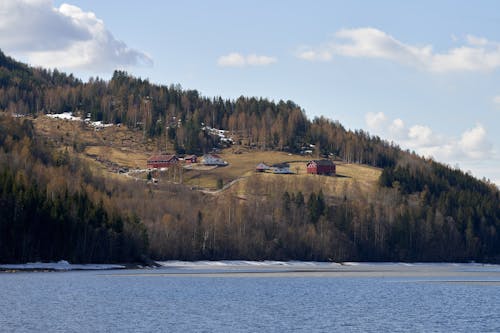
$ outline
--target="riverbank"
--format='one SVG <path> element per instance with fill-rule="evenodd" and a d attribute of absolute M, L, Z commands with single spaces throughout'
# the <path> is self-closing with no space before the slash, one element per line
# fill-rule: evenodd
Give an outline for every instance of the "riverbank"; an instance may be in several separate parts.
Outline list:
<path fill-rule="evenodd" d="M 7 272 L 30 271 L 57 271 L 92 270 L 108 270 L 125 269 L 142 268 L 144 267 L 137 264 L 72 264 L 65 260 L 63 260 L 56 262 L 38 262 L 19 264 L 0 264 L 0 272 Z"/>
<path fill-rule="evenodd" d="M 72 264 L 64 260 L 56 262 L 39 262 L 19 264 L 0 264 L 0 272 L 42 272 L 123 270 L 134 270 L 147 269 L 156 270 L 150 274 L 163 274 L 173 276 L 177 274 L 183 275 L 188 274 L 213 276 L 218 274 L 239 276 L 249 274 L 255 276 L 262 274 L 267 276 L 288 274 L 315 276 L 356 276 L 360 277 L 417 275 L 418 276 L 435 276 L 446 275 L 450 272 L 460 272 L 466 275 L 477 270 L 500 273 L 500 265 L 480 263 L 417 263 L 395 262 L 326 262 L 304 261 L 257 261 L 235 260 L 209 261 L 180 261 L 176 260 L 166 261 L 152 261 L 147 264 L 141 263 L 97 264 Z"/>

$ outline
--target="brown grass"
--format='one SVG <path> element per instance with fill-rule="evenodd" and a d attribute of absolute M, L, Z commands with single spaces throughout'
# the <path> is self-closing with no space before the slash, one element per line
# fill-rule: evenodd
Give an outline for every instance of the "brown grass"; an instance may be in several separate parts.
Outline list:
<path fill-rule="evenodd" d="M 132 150 L 125 148 L 117 148 L 106 146 L 90 146 L 85 149 L 84 153 L 90 156 L 108 160 L 121 166 L 129 168 L 144 169 L 147 165 L 147 159 L 149 155 L 144 153 L 136 152 Z"/>
<path fill-rule="evenodd" d="M 35 128 L 39 134 L 52 140 L 59 145 L 71 145 L 75 142 L 90 146 L 104 146 L 124 148 L 137 152 L 145 152 L 150 154 L 163 149 L 164 141 L 162 145 L 158 140 L 144 139 L 142 131 L 128 129 L 125 125 L 108 127 L 98 130 L 88 125 L 78 121 L 74 121 L 50 118 L 45 116 L 41 116 L 34 119 Z"/>
<path fill-rule="evenodd" d="M 232 187 L 231 191 L 239 196 L 243 196 L 249 192 L 248 183 L 260 182 L 263 189 L 271 182 L 278 182 L 283 190 L 294 192 L 301 191 L 305 193 L 317 192 L 321 189 L 327 196 L 354 195 L 358 192 L 371 193 L 377 188 L 377 184 L 381 171 L 380 169 L 362 165 L 353 164 L 337 163 L 337 176 L 308 175 L 306 171 L 306 163 L 311 157 L 272 151 L 254 151 L 241 154 L 234 154 L 225 149 L 220 155 L 230 165 L 206 171 L 186 171 L 184 177 L 184 183 L 189 185 L 215 189 L 218 179 L 222 179 L 225 184 L 241 177 L 246 178 Z M 263 174 L 255 172 L 255 167 L 259 162 L 264 162 L 269 165 L 284 162 L 290 163 L 290 170 L 299 174 L 283 175 L 268 173 Z"/>
<path fill-rule="evenodd" d="M 189 185 L 206 187 L 211 189 L 215 189 L 217 184 L 217 179 L 222 179 L 223 183 L 226 184 L 240 177 L 247 177 L 253 174 L 258 163 L 264 162 L 269 165 L 283 162 L 300 161 L 307 162 L 310 158 L 297 155 L 292 155 L 284 152 L 268 151 L 256 151 L 244 152 L 240 154 L 234 154 L 231 149 L 227 149 L 217 155 L 224 159 L 229 165 L 222 167 L 218 167 L 214 169 L 205 171 L 195 170 L 186 170 L 184 177 L 184 182 Z"/>
<path fill-rule="evenodd" d="M 366 196 L 373 195 L 376 189 L 381 170 L 376 168 L 361 165 L 347 164 L 337 164 L 337 176 L 333 176 L 311 175 L 306 173 L 305 163 L 292 163 L 292 171 L 295 167 L 299 167 L 299 174 L 285 175 L 280 175 L 268 173 L 263 174 L 255 173 L 241 181 L 230 190 L 232 194 L 238 196 L 245 196 L 253 194 L 259 196 L 271 196 L 286 191 L 296 193 L 300 191 L 306 196 L 313 192 L 318 193 L 321 189 L 325 196 L 331 199 L 346 197 L 359 197 L 361 194 Z"/>

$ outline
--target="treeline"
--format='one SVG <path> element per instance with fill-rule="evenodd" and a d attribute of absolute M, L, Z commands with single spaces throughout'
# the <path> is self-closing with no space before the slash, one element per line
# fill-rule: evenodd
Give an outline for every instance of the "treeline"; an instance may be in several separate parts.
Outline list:
<path fill-rule="evenodd" d="M 418 239 L 422 234 L 421 230 L 432 230 L 432 237 L 423 241 L 429 251 L 440 253 L 440 257 L 445 258 L 449 257 L 448 251 L 458 258 L 479 259 L 487 260 L 494 258 L 498 259 L 500 252 L 500 195 L 498 189 L 495 185 L 480 181 L 460 170 L 453 169 L 431 160 L 413 158 L 402 161 L 395 166 L 384 168 L 380 180 L 381 187 L 393 188 L 402 193 L 409 202 L 406 215 L 399 227 L 398 234 L 400 239 L 410 251 L 417 246 Z M 412 201 L 422 206 L 417 209 L 410 209 Z M 409 239 L 411 234 L 415 235 L 413 240 Z M 410 223 L 418 220 L 418 224 Z"/>
<path fill-rule="evenodd" d="M 94 179 L 89 170 L 78 160 L 67 152 L 50 149 L 34 137 L 33 126 L 29 120 L 20 121 L 4 115 L 0 117 L 0 262 L 24 262 L 42 260 L 68 260 L 74 263 L 130 262 L 142 260 L 148 255 L 148 242 L 146 229 L 137 216 L 128 212 L 119 211 L 107 194 L 102 192 L 98 185 L 100 180 Z"/>
<path fill-rule="evenodd" d="M 247 198 L 243 199 L 228 194 L 210 200 L 192 197 L 187 205 L 180 203 L 165 208 L 152 227 L 152 255 L 158 259 L 177 259 L 194 260 L 198 259 L 301 260 L 342 261 L 401 261 L 420 262 L 427 261 L 440 262 L 459 261 L 500 262 L 500 240 L 497 232 L 499 211 L 498 192 L 492 192 L 486 196 L 471 192 L 464 194 L 458 206 L 450 211 L 453 205 L 448 202 L 455 194 L 457 190 L 452 190 L 433 201 L 427 192 L 405 194 L 398 188 L 382 187 L 375 193 L 364 192 L 359 186 L 337 197 L 325 197 L 319 182 L 305 192 L 299 191 L 295 192 L 283 191 L 287 186 L 281 178 L 263 181 L 257 174 L 249 178 L 246 190 Z M 154 196 L 150 199 L 153 206 L 156 200 Z"/>
<path fill-rule="evenodd" d="M 115 71 L 110 82 L 94 77 L 85 83 L 61 72 L 29 67 L 13 60 L 0 52 L 0 108 L 17 114 L 28 114 L 73 112 L 85 117 L 89 114 L 92 119 L 112 123 L 124 123 L 132 130 L 142 131 L 145 138 L 158 137 L 159 149 L 174 149 L 179 153 L 203 153 L 223 144 L 218 137 L 201 130 L 205 126 L 226 130 L 237 139 L 235 143 L 262 149 L 270 149 L 297 152 L 313 143 L 318 155 L 333 154 L 350 162 L 363 163 L 383 167 L 395 164 L 399 149 L 362 131 L 348 131 L 340 124 L 324 118 L 308 119 L 302 109 L 292 101 L 270 101 L 266 99 L 241 97 L 235 100 L 202 97 L 197 90 L 183 90 L 178 84 L 169 86 L 152 84 L 147 80 L 132 77 L 123 71 Z"/>

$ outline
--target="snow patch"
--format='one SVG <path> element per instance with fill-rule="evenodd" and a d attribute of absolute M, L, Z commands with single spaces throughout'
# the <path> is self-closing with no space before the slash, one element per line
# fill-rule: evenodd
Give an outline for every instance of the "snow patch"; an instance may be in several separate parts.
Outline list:
<path fill-rule="evenodd" d="M 62 260 L 57 262 L 38 262 L 22 264 L 4 264 L 0 265 L 0 269 L 7 270 L 53 270 L 58 271 L 81 270 L 101 270 L 118 269 L 122 269 L 126 267 L 122 265 L 110 264 L 72 264 L 65 260 Z"/>
<path fill-rule="evenodd" d="M 342 271 L 343 269 L 364 270 L 380 270 L 387 271 L 407 269 L 411 269 L 416 270 L 428 267 L 440 267 L 445 269 L 465 271 L 474 270 L 480 267 L 492 271 L 500 271 L 500 265 L 475 263 L 445 263 L 441 262 L 435 263 L 417 263 L 395 262 L 325 262 L 303 261 L 254 261 L 236 260 L 214 261 L 182 261 L 173 260 L 169 261 L 161 261 L 156 263 L 164 268 L 207 270 L 265 270 L 273 269 L 286 271 L 295 270 L 326 270 L 333 269 Z"/>
<path fill-rule="evenodd" d="M 70 112 L 63 112 L 65 113 L 55 114 L 47 114 L 46 116 L 50 118 L 57 119 L 67 120 L 72 121 L 82 121 L 81 117 L 72 116 L 74 115 Z M 101 121 L 93 121 L 88 117 L 87 116 L 83 121 L 90 126 L 91 126 L 97 129 L 100 129 L 113 126 L 113 124 L 104 123 Z"/>
<path fill-rule="evenodd" d="M 111 127 L 114 125 L 112 124 L 106 124 L 101 121 L 97 121 L 91 122 L 90 119 L 86 118 L 85 121 L 87 123 L 91 126 L 97 128 L 102 128 Z"/>
<path fill-rule="evenodd" d="M 195 261 L 191 262 L 187 261 L 180 261 L 172 260 L 170 261 L 165 261 L 157 262 L 161 267 L 178 268 L 195 268 L 199 269 L 206 268 L 212 269 L 217 268 L 287 268 L 325 268 L 340 267 L 341 263 L 325 262 L 299 261 L 254 261 L 236 260 L 214 261 Z"/>
<path fill-rule="evenodd" d="M 56 119 L 60 119 L 74 121 L 81 121 L 81 119 L 82 118 L 73 116 L 71 112 L 63 112 L 65 113 L 55 114 L 47 114 L 46 116 L 50 118 Z"/>
<path fill-rule="evenodd" d="M 209 134 L 214 135 L 219 137 L 222 142 L 233 144 L 233 140 L 231 137 L 227 137 L 226 134 L 229 131 L 220 129 L 213 128 L 209 126 L 203 126 L 204 124 L 202 123 L 202 130 L 204 131 L 208 131 Z"/>

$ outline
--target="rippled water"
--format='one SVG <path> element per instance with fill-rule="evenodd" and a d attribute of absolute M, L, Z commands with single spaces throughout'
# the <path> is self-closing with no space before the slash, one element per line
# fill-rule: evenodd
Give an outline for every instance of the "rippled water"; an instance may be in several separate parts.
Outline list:
<path fill-rule="evenodd" d="M 460 265 L 425 265 L 408 267 L 400 265 L 366 265 L 346 267 L 310 266 L 281 267 L 277 266 L 256 267 L 251 265 L 212 267 L 214 266 L 185 266 L 173 264 L 159 269 L 145 270 L 4 273 L 0 273 L 0 331 L 5 332 L 278 332 L 298 331 L 319 332 L 386 332 L 390 331 L 427 332 L 500 332 L 500 270 L 498 266 Z"/>

